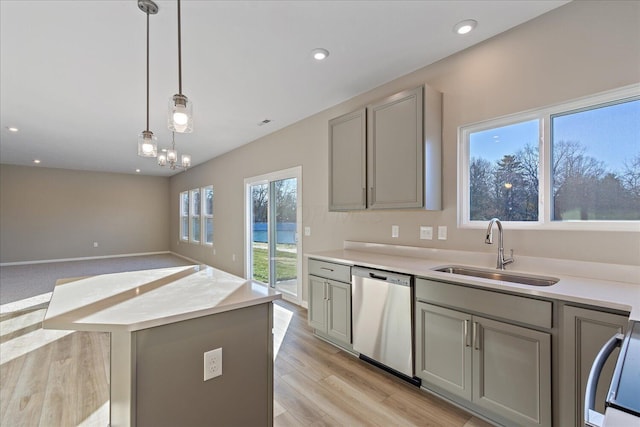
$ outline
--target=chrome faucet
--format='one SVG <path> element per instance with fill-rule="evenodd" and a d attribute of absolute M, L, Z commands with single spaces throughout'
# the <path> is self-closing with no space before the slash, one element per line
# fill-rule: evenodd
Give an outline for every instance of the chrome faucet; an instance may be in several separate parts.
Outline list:
<path fill-rule="evenodd" d="M 503 236 L 503 230 L 501 222 L 498 218 L 492 218 L 489 223 L 486 233 L 485 244 L 493 244 L 493 236 L 492 232 L 494 223 L 497 224 L 498 229 L 499 233 L 499 245 L 497 263 L 496 268 L 501 270 L 505 270 L 505 265 L 507 265 L 514 262 L 513 253 L 513 249 L 510 250 L 511 256 L 505 259 L 504 255 Z"/>

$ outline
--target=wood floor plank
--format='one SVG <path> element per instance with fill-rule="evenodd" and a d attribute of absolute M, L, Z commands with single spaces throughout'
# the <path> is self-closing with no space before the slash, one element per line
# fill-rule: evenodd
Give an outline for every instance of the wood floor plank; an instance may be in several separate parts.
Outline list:
<path fill-rule="evenodd" d="M 288 384 L 298 393 L 305 396 L 324 412 L 328 414 L 342 425 L 357 426 L 364 426 L 369 424 L 365 416 L 357 410 L 345 404 L 343 400 L 321 384 L 312 380 L 298 371 L 284 376 L 281 378 Z"/>
<path fill-rule="evenodd" d="M 52 353 L 51 362 L 49 368 L 49 376 L 47 381 L 43 403 L 42 413 L 40 419 L 40 426 L 45 427 L 51 425 L 51 420 L 59 420 L 60 426 L 74 426 L 78 424 L 76 407 L 77 401 L 77 390 L 75 382 L 77 375 L 77 364 L 74 358 L 78 346 L 77 333 L 73 333 L 62 338 L 51 344 L 52 348 Z"/>
<path fill-rule="evenodd" d="M 81 391 L 78 396 L 76 409 L 80 420 L 86 419 L 99 409 L 103 404 L 109 400 L 109 391 L 107 385 L 107 374 L 104 369 L 104 362 L 100 345 L 101 335 L 93 332 L 77 332 L 79 343 L 78 347 L 80 351 L 77 358 L 78 364 L 78 373 L 76 377 L 76 388 Z"/>
<path fill-rule="evenodd" d="M 316 420 L 321 419 L 326 415 L 317 405 L 304 394 L 301 394 L 290 386 L 286 381 L 279 377 L 274 380 L 274 393 L 275 397 L 286 411 L 292 416 L 299 421 L 300 425 L 308 425 Z"/>
<path fill-rule="evenodd" d="M 7 422 L 7 425 L 14 425 L 35 426 L 39 425 L 47 382 L 49 373 L 49 366 L 51 359 L 52 344 L 47 344 L 20 357 L 25 359 L 22 367 L 21 372 L 9 401 L 4 418 Z"/>

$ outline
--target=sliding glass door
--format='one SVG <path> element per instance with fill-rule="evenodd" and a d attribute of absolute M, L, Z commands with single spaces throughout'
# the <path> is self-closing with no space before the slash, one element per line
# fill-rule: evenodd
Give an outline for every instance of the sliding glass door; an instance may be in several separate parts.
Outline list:
<path fill-rule="evenodd" d="M 290 299 L 296 301 L 300 300 L 301 243 L 298 238 L 301 226 L 300 197 L 300 181 L 301 171 L 299 167 L 245 180 L 247 204 L 246 240 L 246 277 L 266 284 L 281 292 Z"/>

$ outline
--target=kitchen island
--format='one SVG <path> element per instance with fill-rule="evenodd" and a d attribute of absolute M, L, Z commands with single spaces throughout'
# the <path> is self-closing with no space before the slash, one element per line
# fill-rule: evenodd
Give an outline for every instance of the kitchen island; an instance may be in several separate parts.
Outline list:
<path fill-rule="evenodd" d="M 204 265 L 187 266 L 111 274 L 61 281 L 56 285 L 43 324 L 43 328 L 82 331 L 110 332 L 110 426 L 179 425 L 271 425 L 273 418 L 273 369 L 272 302 L 282 296 L 265 286 Z M 222 375 L 205 381 L 203 370 L 204 352 L 222 348 Z"/>

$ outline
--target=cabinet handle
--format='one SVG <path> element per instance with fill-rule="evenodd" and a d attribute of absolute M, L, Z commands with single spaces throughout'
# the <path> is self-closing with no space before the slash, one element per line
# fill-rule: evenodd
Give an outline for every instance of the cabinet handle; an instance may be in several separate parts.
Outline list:
<path fill-rule="evenodd" d="M 470 337 L 468 328 L 469 322 L 468 318 L 467 320 L 464 321 L 464 329 L 465 343 L 465 347 L 470 347 Z"/>
<path fill-rule="evenodd" d="M 320 267 L 321 270 L 330 271 L 328 272 L 333 272 L 334 270 L 330 268 L 324 267 Z"/>
<path fill-rule="evenodd" d="M 327 300 L 327 289 L 328 285 L 327 282 L 324 282 L 323 293 L 323 299 L 326 300 Z"/>
<path fill-rule="evenodd" d="M 479 350 L 479 334 L 480 334 L 478 322 L 474 322 L 473 325 L 473 346 L 475 350 Z"/>
<path fill-rule="evenodd" d="M 362 205 L 366 207 L 366 187 L 363 187 L 362 190 Z"/>

